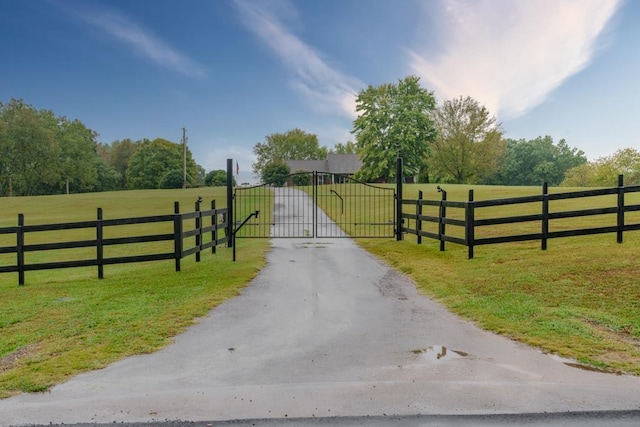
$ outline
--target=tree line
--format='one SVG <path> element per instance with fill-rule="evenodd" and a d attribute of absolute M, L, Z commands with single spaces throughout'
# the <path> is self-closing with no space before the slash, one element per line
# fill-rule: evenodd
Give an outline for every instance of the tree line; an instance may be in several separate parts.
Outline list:
<path fill-rule="evenodd" d="M 317 136 L 298 129 L 272 134 L 253 147 L 257 160 L 253 166 L 254 172 L 265 182 L 281 182 L 274 178 L 290 172 L 285 164 L 285 160 L 323 160 L 328 152 L 358 154 L 364 164 L 355 177 L 362 181 L 392 182 L 396 180 L 396 156 L 402 155 L 405 175 L 402 179 L 417 182 L 508 185 L 539 185 L 546 181 L 549 185 L 586 186 L 615 185 L 617 173 L 625 173 L 629 184 L 640 178 L 640 154 L 632 149 L 623 150 L 610 157 L 588 162 L 583 151 L 570 147 L 564 138 L 556 142 L 549 136 L 541 136 L 530 140 L 505 138 L 503 129 L 486 107 L 468 96 L 444 101 L 439 106 L 433 93 L 420 86 L 418 77 L 409 76 L 395 83 L 369 86 L 358 93 L 356 100 L 357 117 L 354 121 L 352 132 L 356 140 L 338 144 L 332 149 L 319 146 Z"/>
<path fill-rule="evenodd" d="M 82 122 L 57 115 L 48 110 L 39 110 L 21 100 L 13 99 L 5 103 L 0 102 L 0 196 L 44 195 L 51 194 L 124 190 L 131 189 L 181 188 L 184 184 L 183 145 L 160 138 L 136 140 L 125 139 L 106 144 L 97 141 L 98 134 L 85 126 Z M 188 186 L 226 185 L 226 171 L 212 171 L 207 174 L 203 168 L 194 161 L 191 151 L 186 149 L 186 180 Z"/>

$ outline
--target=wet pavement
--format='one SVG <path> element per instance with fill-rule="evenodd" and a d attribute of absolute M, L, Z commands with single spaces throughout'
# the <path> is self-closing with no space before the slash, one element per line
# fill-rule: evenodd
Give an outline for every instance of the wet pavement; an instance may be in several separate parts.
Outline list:
<path fill-rule="evenodd" d="M 495 425 L 519 414 L 530 414 L 531 420 L 559 413 L 583 414 L 587 411 L 627 411 L 598 413 L 613 416 L 607 426 L 640 420 L 640 378 L 574 369 L 563 360 L 483 330 L 451 314 L 440 305 L 419 295 L 411 281 L 362 250 L 349 239 L 273 239 L 266 267 L 240 296 L 224 303 L 175 340 L 172 345 L 156 353 L 128 358 L 101 370 L 80 375 L 46 393 L 22 395 L 0 401 L 0 425 L 99 423 L 149 423 L 163 425 L 209 425 L 482 425 L 483 419 Z M 578 419 L 565 418 L 569 425 Z"/>

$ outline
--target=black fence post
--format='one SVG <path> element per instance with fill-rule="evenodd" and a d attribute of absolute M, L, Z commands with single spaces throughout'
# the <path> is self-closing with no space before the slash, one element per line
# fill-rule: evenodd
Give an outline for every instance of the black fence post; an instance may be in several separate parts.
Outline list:
<path fill-rule="evenodd" d="M 469 190 L 468 202 L 466 206 L 466 212 L 465 237 L 466 243 L 468 247 L 468 259 L 473 259 L 474 255 L 474 246 L 475 238 L 474 233 L 475 229 L 474 225 L 475 217 L 474 194 L 473 190 Z"/>
<path fill-rule="evenodd" d="M 174 204 L 174 247 L 175 269 L 176 273 L 180 271 L 182 254 L 182 218 L 180 214 L 179 202 L 175 201 Z"/>
<path fill-rule="evenodd" d="M 19 279 L 19 285 L 21 286 L 25 284 L 24 261 L 24 214 L 18 214 L 18 225 L 16 233 L 16 237 L 17 243 L 16 247 L 17 259 L 17 263 Z"/>
<path fill-rule="evenodd" d="M 98 275 L 98 279 L 103 279 L 104 275 L 104 265 L 103 242 L 103 212 L 101 207 L 98 207 L 97 210 L 96 235 L 96 249 L 97 253 Z"/>
<path fill-rule="evenodd" d="M 195 227 L 196 231 L 195 238 L 195 248 L 196 246 L 195 258 L 196 262 L 200 262 L 201 258 L 201 253 L 200 255 L 201 250 L 202 236 L 202 221 L 200 211 L 200 205 L 202 200 L 199 196 L 195 204 Z"/>
<path fill-rule="evenodd" d="M 234 230 L 234 224 L 233 199 L 233 159 L 227 159 L 227 187 L 226 192 L 227 202 L 227 231 L 226 233 L 228 238 L 227 241 L 227 247 L 233 247 L 235 238 L 233 238 Z"/>
<path fill-rule="evenodd" d="M 396 240 L 400 242 L 403 238 L 403 224 L 402 211 L 403 189 L 403 161 L 402 156 L 398 155 L 396 163 Z"/>
<path fill-rule="evenodd" d="M 618 175 L 617 202 L 617 243 L 623 243 L 623 235 L 625 220 L 624 212 L 625 210 L 625 194 L 623 174 Z"/>
<path fill-rule="evenodd" d="M 441 200 L 439 208 L 439 215 L 438 232 L 440 244 L 440 251 L 445 251 L 445 241 L 442 237 L 446 235 L 446 225 L 445 221 L 446 217 L 446 207 L 445 203 L 447 200 L 447 192 L 443 189 L 438 186 L 439 191 L 442 193 Z"/>
<path fill-rule="evenodd" d="M 547 250 L 547 245 L 549 229 L 549 204 L 548 183 L 544 181 L 542 191 L 542 220 L 541 231 L 542 235 L 541 242 L 541 250 Z"/>
<path fill-rule="evenodd" d="M 416 203 L 416 222 L 417 240 L 417 244 L 422 244 L 422 235 L 420 234 L 422 230 L 422 222 L 421 218 L 423 211 L 423 206 L 421 202 L 423 198 L 423 192 L 421 189 L 418 193 L 418 199 Z"/>
<path fill-rule="evenodd" d="M 211 204 L 211 208 L 212 214 L 211 218 L 212 232 L 212 254 L 216 254 L 217 238 L 217 222 L 216 201 L 212 199 Z"/>

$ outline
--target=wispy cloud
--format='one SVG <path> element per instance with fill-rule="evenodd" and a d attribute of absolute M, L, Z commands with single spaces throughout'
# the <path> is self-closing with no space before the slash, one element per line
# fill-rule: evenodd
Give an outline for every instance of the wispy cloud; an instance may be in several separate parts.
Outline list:
<path fill-rule="evenodd" d="M 355 103 L 355 98 L 359 89 L 364 86 L 361 82 L 333 68 L 322 58 L 321 54 L 294 35 L 285 25 L 279 17 L 285 15 L 289 18 L 297 16 L 292 5 L 286 0 L 278 2 L 252 2 L 245 0 L 235 0 L 234 2 L 247 28 L 253 32 L 262 41 L 288 66 L 295 77 L 292 83 L 293 87 L 309 100 L 316 107 L 324 111 L 337 111 L 350 118 L 356 118 Z"/>
<path fill-rule="evenodd" d="M 85 22 L 126 46 L 139 56 L 169 70 L 194 78 L 205 78 L 206 74 L 204 67 L 172 47 L 166 42 L 141 25 L 129 18 L 113 11 L 92 11 L 84 10 L 74 12 Z"/>
<path fill-rule="evenodd" d="M 440 34 L 444 44 L 440 53 L 428 55 L 417 48 L 410 52 L 410 66 L 423 82 L 432 87 L 440 99 L 449 99 L 461 96 L 471 96 L 489 108 L 498 116 L 509 118 L 520 116 L 541 103 L 565 80 L 585 68 L 593 59 L 598 47 L 598 39 L 623 1 L 621 0 L 443 0 Z"/>

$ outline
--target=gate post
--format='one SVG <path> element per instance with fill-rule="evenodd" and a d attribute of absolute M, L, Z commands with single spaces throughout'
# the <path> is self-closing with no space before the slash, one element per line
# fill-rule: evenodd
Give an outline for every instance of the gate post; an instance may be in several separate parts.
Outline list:
<path fill-rule="evenodd" d="M 396 240 L 400 242 L 403 238 L 402 227 L 403 223 L 402 214 L 402 200 L 403 196 L 402 192 L 403 170 L 403 161 L 402 156 L 398 155 L 396 163 Z"/>
<path fill-rule="evenodd" d="M 228 238 L 227 243 L 227 247 L 233 247 L 234 243 L 233 235 L 234 231 L 234 223 L 233 200 L 233 159 L 227 159 L 227 189 L 226 193 L 227 203 L 227 230 L 226 234 Z"/>

